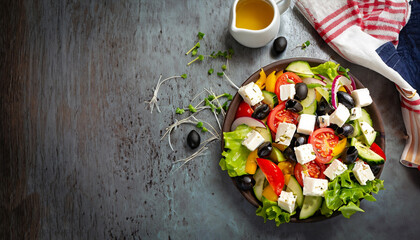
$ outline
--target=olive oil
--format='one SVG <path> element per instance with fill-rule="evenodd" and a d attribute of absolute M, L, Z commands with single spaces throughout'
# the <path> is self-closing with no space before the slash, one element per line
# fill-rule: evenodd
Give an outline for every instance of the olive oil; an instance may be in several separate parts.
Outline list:
<path fill-rule="evenodd" d="M 242 28 L 252 30 L 260 30 L 265 28 L 270 25 L 273 19 L 274 15 L 274 10 L 272 6 L 267 2 L 263 0 L 242 0 L 238 2 L 236 9 L 236 28 Z"/>

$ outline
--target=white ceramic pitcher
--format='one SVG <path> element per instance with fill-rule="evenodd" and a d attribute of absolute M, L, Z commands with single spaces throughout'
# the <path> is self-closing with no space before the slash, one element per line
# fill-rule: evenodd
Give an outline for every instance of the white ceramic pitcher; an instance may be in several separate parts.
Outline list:
<path fill-rule="evenodd" d="M 242 28 L 236 27 L 236 10 L 238 2 L 247 0 L 235 0 L 231 8 L 230 15 L 229 26 L 229 30 L 232 36 L 241 44 L 247 47 L 253 48 L 257 48 L 262 47 L 266 45 L 277 36 L 279 30 L 280 24 L 280 15 L 285 12 L 290 5 L 290 0 L 263 0 L 270 4 L 274 11 L 274 15 L 272 21 L 268 26 L 263 29 L 257 30 L 253 30 Z M 280 6 L 276 5 L 280 3 Z"/>

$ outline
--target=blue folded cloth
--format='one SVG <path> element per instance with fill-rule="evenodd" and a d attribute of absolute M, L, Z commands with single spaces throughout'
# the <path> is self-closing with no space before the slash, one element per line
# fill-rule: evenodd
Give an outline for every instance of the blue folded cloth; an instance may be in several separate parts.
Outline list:
<path fill-rule="evenodd" d="M 420 47 L 419 49 L 420 41 L 420 0 L 410 2 L 411 8 L 411 14 L 408 22 L 400 32 L 398 45 L 396 50 L 394 45 L 389 41 L 376 50 L 378 54 L 387 65 L 395 70 L 414 88 L 418 91 L 420 90 Z"/>

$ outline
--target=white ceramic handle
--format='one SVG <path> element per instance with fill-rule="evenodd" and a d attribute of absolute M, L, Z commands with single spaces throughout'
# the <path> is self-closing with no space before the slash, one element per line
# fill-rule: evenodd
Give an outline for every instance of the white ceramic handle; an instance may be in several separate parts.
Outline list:
<path fill-rule="evenodd" d="M 288 8 L 290 6 L 291 0 L 276 0 L 276 4 L 280 4 L 278 5 L 279 9 L 279 13 L 280 15 L 284 13 Z"/>

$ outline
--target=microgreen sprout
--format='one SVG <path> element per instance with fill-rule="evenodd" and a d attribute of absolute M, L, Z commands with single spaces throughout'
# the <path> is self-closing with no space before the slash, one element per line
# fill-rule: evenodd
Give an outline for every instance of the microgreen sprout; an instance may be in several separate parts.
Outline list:
<path fill-rule="evenodd" d="M 238 91 L 239 89 L 239 87 L 231 81 L 231 80 L 227 75 L 227 74 L 223 72 L 219 75 L 219 74 L 218 72 L 218 76 L 223 76 L 226 77 L 227 81 L 231 84 L 231 86 L 237 89 Z"/>
<path fill-rule="evenodd" d="M 194 113 L 197 112 L 197 109 L 193 106 L 190 104 L 189 104 L 188 108 L 190 112 Z"/>
<path fill-rule="evenodd" d="M 175 76 L 169 77 L 161 81 L 162 75 L 160 75 L 156 86 L 154 90 L 152 99 L 149 101 L 144 101 L 148 104 L 152 114 L 154 107 L 155 105 L 159 113 L 160 111 L 158 104 L 157 105 L 158 99 L 158 92 L 162 84 L 167 81 L 171 79 L 179 78 L 183 78 L 183 79 L 187 78 L 187 75 L 185 74 L 180 75 L 182 76 Z"/>
<path fill-rule="evenodd" d="M 310 41 L 309 40 L 305 42 L 301 45 L 301 49 L 305 50 L 310 44 Z"/>
<path fill-rule="evenodd" d="M 196 127 L 201 128 L 203 127 L 203 122 L 198 122 L 196 125 Z"/>
<path fill-rule="evenodd" d="M 182 114 L 186 111 L 185 110 L 178 107 L 175 112 L 177 114 Z"/>
<path fill-rule="evenodd" d="M 206 127 L 202 127 L 202 132 L 207 132 L 208 130 Z"/>
<path fill-rule="evenodd" d="M 227 67 L 224 63 L 221 67 L 224 72 L 227 68 Z"/>
<path fill-rule="evenodd" d="M 221 77 L 225 74 L 222 72 L 217 72 L 217 74 L 220 78 Z"/>
<path fill-rule="evenodd" d="M 197 48 L 195 49 L 191 52 L 192 56 L 195 56 L 196 55 L 198 51 Z"/>
<path fill-rule="evenodd" d="M 200 32 L 198 32 L 197 36 L 199 40 L 204 39 L 202 38 L 206 35 L 204 33 Z"/>
<path fill-rule="evenodd" d="M 198 42 L 184 55 L 187 55 L 193 51 L 195 49 L 199 48 L 200 47 L 200 43 Z"/>
<path fill-rule="evenodd" d="M 187 64 L 187 66 L 191 65 L 193 63 L 198 60 L 202 61 L 204 58 L 204 56 L 202 55 L 200 55 L 194 59 Z"/>
<path fill-rule="evenodd" d="M 208 71 L 208 74 L 211 75 L 214 71 L 213 67 L 212 69 L 211 67 Z"/>
<path fill-rule="evenodd" d="M 214 58 L 223 57 L 227 59 L 231 59 L 234 53 L 233 49 L 231 48 L 230 47 L 227 51 L 221 52 L 223 51 L 219 51 L 216 53 L 217 52 L 212 52 L 210 55 L 210 57 Z"/>

